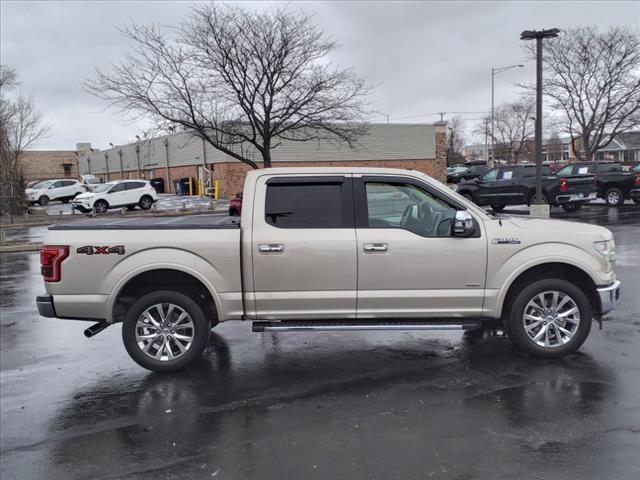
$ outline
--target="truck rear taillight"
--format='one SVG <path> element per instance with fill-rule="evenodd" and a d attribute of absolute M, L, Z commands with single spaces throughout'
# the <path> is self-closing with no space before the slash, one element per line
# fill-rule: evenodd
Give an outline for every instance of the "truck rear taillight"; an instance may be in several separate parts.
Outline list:
<path fill-rule="evenodd" d="M 635 173 L 634 176 L 634 186 L 640 186 L 640 173 Z"/>
<path fill-rule="evenodd" d="M 61 278 L 61 262 L 69 256 L 69 246 L 64 246 L 42 245 L 40 252 L 40 257 L 41 271 L 45 282 L 59 282 Z"/>
<path fill-rule="evenodd" d="M 565 178 L 560 178 L 559 183 L 559 190 L 562 191 L 566 191 L 567 189 L 567 179 Z"/>

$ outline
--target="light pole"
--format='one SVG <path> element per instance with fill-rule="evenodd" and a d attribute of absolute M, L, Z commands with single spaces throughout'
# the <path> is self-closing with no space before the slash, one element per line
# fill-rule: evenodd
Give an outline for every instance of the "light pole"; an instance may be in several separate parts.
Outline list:
<path fill-rule="evenodd" d="M 491 166 L 494 166 L 495 161 L 494 128 L 494 97 L 495 87 L 494 89 L 495 81 L 495 75 L 499 74 L 511 69 L 516 68 L 521 68 L 525 66 L 521 64 L 515 64 L 507 66 L 499 67 L 492 67 L 491 70 L 492 79 L 491 88 L 491 155 L 492 159 Z"/>
<path fill-rule="evenodd" d="M 552 38 L 557 37 L 560 30 L 556 28 L 543 30 L 526 30 L 521 33 L 520 40 L 536 40 L 536 112 L 535 135 L 536 182 L 536 204 L 540 206 L 543 202 L 542 195 L 542 93 L 542 50 L 543 46 L 542 41 L 545 38 Z"/>

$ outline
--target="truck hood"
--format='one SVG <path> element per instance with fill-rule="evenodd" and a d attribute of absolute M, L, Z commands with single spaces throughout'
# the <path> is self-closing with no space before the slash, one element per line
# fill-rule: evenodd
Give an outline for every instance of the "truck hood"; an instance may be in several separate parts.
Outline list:
<path fill-rule="evenodd" d="M 606 228 L 585 223 L 559 220 L 518 217 L 510 217 L 509 222 L 517 228 L 534 232 L 543 232 L 552 237 L 565 240 L 576 236 L 585 237 L 592 237 L 593 241 L 608 240 L 613 238 L 612 232 Z"/>

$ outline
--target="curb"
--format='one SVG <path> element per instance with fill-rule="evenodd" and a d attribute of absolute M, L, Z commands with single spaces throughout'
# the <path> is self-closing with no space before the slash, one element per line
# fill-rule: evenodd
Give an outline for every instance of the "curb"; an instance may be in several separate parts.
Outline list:
<path fill-rule="evenodd" d="M 41 244 L 30 243 L 32 244 L 26 244 L 10 245 L 0 246 L 0 253 L 5 253 L 26 252 L 34 252 L 40 250 Z"/>

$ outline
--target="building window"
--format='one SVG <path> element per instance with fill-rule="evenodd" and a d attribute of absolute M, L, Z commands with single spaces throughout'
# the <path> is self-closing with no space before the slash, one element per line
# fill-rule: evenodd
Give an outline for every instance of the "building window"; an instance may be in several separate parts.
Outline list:
<path fill-rule="evenodd" d="M 63 167 L 64 175 L 67 176 L 71 175 L 71 169 L 72 165 L 67 163 L 66 163 L 62 165 Z"/>

